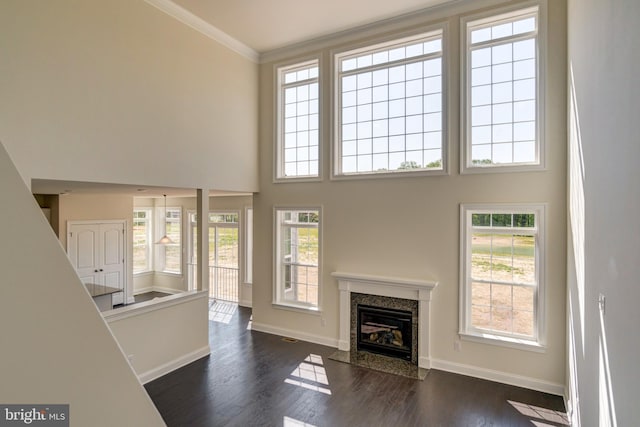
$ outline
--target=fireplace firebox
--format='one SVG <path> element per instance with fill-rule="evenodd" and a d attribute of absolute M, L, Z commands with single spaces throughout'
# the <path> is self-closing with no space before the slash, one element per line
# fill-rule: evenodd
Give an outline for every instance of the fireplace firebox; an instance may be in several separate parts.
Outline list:
<path fill-rule="evenodd" d="M 412 355 L 412 312 L 357 304 L 357 347 L 358 351 L 366 351 L 411 361 Z"/>

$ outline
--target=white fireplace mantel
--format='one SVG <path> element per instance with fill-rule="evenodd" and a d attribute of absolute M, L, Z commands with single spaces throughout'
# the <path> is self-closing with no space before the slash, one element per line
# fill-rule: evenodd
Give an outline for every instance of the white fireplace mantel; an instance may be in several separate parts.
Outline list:
<path fill-rule="evenodd" d="M 330 274 L 338 280 L 340 300 L 339 338 L 338 346 L 339 350 L 350 351 L 351 317 L 351 292 L 414 300 L 418 301 L 418 367 L 429 369 L 431 364 L 430 357 L 430 309 L 431 293 L 439 282 L 377 276 L 340 272 L 334 272 Z"/>

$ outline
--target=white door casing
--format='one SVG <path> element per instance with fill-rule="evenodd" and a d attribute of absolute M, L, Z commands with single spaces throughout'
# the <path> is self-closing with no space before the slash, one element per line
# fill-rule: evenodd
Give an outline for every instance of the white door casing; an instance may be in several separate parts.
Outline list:
<path fill-rule="evenodd" d="M 86 221 L 76 222 L 68 221 L 67 251 L 69 258 L 83 283 L 92 283 L 109 286 L 125 290 L 125 221 L 119 221 Z M 120 304 L 124 302 L 124 292 L 113 294 L 113 304 Z"/>

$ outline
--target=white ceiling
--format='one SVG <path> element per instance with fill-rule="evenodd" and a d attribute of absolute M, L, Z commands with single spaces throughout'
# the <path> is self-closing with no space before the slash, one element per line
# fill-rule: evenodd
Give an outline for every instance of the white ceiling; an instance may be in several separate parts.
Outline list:
<path fill-rule="evenodd" d="M 300 0 L 173 0 L 173 2 L 240 42 L 258 52 L 263 53 L 286 46 L 328 35 L 445 3 L 449 3 L 457 0 L 324 0 L 320 1 Z"/>

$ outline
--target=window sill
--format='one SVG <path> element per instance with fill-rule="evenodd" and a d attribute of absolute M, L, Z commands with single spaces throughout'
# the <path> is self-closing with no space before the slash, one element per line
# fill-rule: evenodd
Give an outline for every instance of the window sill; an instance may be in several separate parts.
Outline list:
<path fill-rule="evenodd" d="M 321 311 L 319 307 L 315 307 L 299 305 L 280 302 L 272 302 L 272 306 L 277 309 L 281 309 L 291 311 L 308 314 L 317 315 L 322 315 Z"/>
<path fill-rule="evenodd" d="M 158 274 L 170 277 L 182 277 L 182 273 L 173 272 L 163 271 L 155 271 L 155 274 Z"/>
<path fill-rule="evenodd" d="M 323 182 L 323 178 L 320 176 L 302 176 L 300 177 L 278 177 L 274 178 L 273 182 L 274 184 L 293 183 L 300 183 Z"/>
<path fill-rule="evenodd" d="M 147 271 L 135 272 L 134 271 L 133 276 L 136 277 L 149 276 L 154 274 L 155 272 L 151 270 L 145 270 Z"/>
<path fill-rule="evenodd" d="M 528 340 L 508 337 L 488 333 L 470 332 L 460 332 L 459 334 L 462 340 L 494 345 L 511 348 L 528 351 L 539 353 L 546 353 L 546 347 L 537 342 Z"/>
<path fill-rule="evenodd" d="M 542 163 L 538 164 L 533 163 L 531 164 L 510 164 L 486 166 L 466 166 L 462 168 L 461 173 L 462 175 L 471 174 L 479 174 L 502 173 L 532 172 L 545 172 L 547 169 Z"/>
<path fill-rule="evenodd" d="M 419 170 L 413 170 L 378 172 L 349 173 L 347 174 L 334 174 L 331 176 L 331 180 L 336 181 L 360 180 L 363 179 L 375 179 L 398 178 L 410 178 L 430 176 L 445 176 L 449 174 L 447 170 L 443 169 L 421 169 Z"/>

